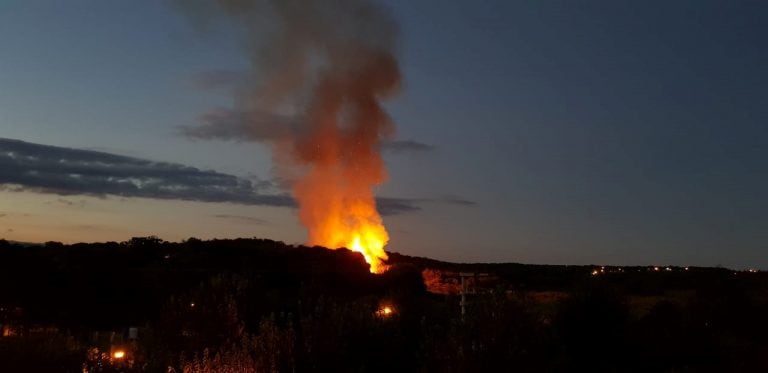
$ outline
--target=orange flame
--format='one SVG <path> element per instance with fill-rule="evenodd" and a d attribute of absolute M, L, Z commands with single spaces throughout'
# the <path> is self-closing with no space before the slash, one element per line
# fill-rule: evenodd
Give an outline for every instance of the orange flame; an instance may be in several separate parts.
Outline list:
<path fill-rule="evenodd" d="M 400 68 L 396 56 L 398 32 L 395 21 L 377 2 L 364 0 L 344 1 L 309 0 L 293 1 L 220 0 L 212 2 L 221 6 L 221 15 L 231 16 L 248 35 L 245 42 L 252 65 L 245 83 L 257 83 L 237 90 L 234 116 L 212 126 L 207 123 L 192 137 L 254 140 L 272 145 L 275 170 L 282 187 L 290 187 L 297 202 L 301 223 L 308 229 L 308 244 L 332 248 L 345 247 L 363 254 L 373 273 L 385 272 L 387 255 L 384 249 L 389 237 L 377 209 L 374 189 L 386 180 L 386 171 L 380 151 L 381 140 L 393 138 L 394 126 L 381 103 L 399 92 L 401 79 Z M 206 5 L 204 14 L 198 15 L 206 19 L 212 13 Z M 221 132 L 218 124 L 225 126 Z"/>
<path fill-rule="evenodd" d="M 299 202 L 300 209 L 299 214 L 302 222 L 308 229 L 308 244 L 335 248 L 344 247 L 362 254 L 369 265 L 371 273 L 383 273 L 388 268 L 384 262 L 388 258 L 384 248 L 388 241 L 389 237 L 376 207 L 375 198 L 368 180 L 361 178 L 349 180 L 334 178 L 332 169 L 338 169 L 341 164 L 336 164 L 328 169 L 319 169 L 296 184 L 294 193 Z M 373 172 L 379 169 L 368 169 Z"/>
<path fill-rule="evenodd" d="M 374 188 L 383 183 L 387 177 L 384 162 L 380 153 L 380 141 L 393 133 L 394 127 L 379 101 L 398 89 L 400 76 L 397 62 L 391 54 L 369 52 L 363 62 L 350 71 L 344 69 L 323 74 L 314 89 L 314 95 L 308 108 L 308 131 L 299 138 L 287 141 L 291 163 L 303 166 L 294 179 L 293 192 L 298 202 L 300 221 L 307 227 L 309 244 L 333 248 L 344 247 L 363 254 L 373 273 L 385 272 L 387 255 L 384 249 L 389 237 L 377 210 Z"/>

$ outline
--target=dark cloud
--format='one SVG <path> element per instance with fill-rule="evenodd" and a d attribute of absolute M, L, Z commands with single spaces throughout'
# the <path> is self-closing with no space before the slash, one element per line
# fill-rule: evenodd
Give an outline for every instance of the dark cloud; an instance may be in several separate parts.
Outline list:
<path fill-rule="evenodd" d="M 255 225 L 264 225 L 268 223 L 267 220 L 254 217 L 236 215 L 220 214 L 212 215 L 213 217 L 221 219 L 232 220 L 244 223 Z"/>
<path fill-rule="evenodd" d="M 179 164 L 154 161 L 102 152 L 35 144 L 17 140 L 0 138 L 0 190 L 15 192 L 25 191 L 55 194 L 65 196 L 83 195 L 100 197 L 113 196 L 196 201 L 203 202 L 225 202 L 252 205 L 295 207 L 295 202 L 289 195 L 274 193 L 277 185 L 272 181 L 255 178 L 256 182 L 235 176 L 212 171 L 207 171 Z M 377 198 L 377 204 L 382 215 L 393 215 L 422 210 L 418 203 L 441 201 L 432 199 L 385 198 Z M 53 202 L 69 206 L 82 206 L 84 202 L 59 198 Z M 447 203 L 457 203 L 458 199 L 442 199 Z"/>
<path fill-rule="evenodd" d="M 140 155 L 139 153 L 133 150 L 126 149 L 122 148 L 108 147 L 94 146 L 96 147 L 86 147 L 81 150 L 89 150 L 113 154 L 129 156 L 130 157 L 135 157 Z"/>
<path fill-rule="evenodd" d="M 421 210 L 421 207 L 415 204 L 419 201 L 416 199 L 411 199 L 389 198 L 383 197 L 385 198 L 377 198 L 377 207 L 381 215 L 394 215 Z"/>
<path fill-rule="evenodd" d="M 391 198 L 385 197 L 377 198 L 377 205 L 379 212 L 383 215 L 395 215 L 418 211 L 423 209 L 420 205 L 427 204 L 442 204 L 464 206 L 466 207 L 476 205 L 476 202 L 466 199 L 454 196 L 445 196 L 447 197 L 433 198 Z"/>
<path fill-rule="evenodd" d="M 257 189 L 265 192 L 272 191 L 279 191 L 281 183 L 277 180 L 271 179 L 263 179 L 256 175 L 251 174 L 247 177 L 254 185 Z"/>
<path fill-rule="evenodd" d="M 397 154 L 404 153 L 424 153 L 433 151 L 435 148 L 435 146 L 412 140 L 393 140 L 391 141 L 386 141 L 382 143 L 381 147 L 383 151 L 389 152 Z"/>
<path fill-rule="evenodd" d="M 304 127 L 302 118 L 278 115 L 260 111 L 241 111 L 219 107 L 210 110 L 198 116 L 198 124 L 193 126 L 181 126 L 179 131 L 181 135 L 194 140 L 217 140 L 234 141 L 265 142 L 294 136 L 298 133 L 298 129 Z M 390 140 L 382 142 L 381 147 L 383 151 L 396 154 L 407 153 L 426 153 L 434 150 L 435 146 L 412 140 Z"/>
<path fill-rule="evenodd" d="M 173 163 L 159 162 L 101 152 L 35 144 L 9 139 L 0 139 L 0 184 L 5 190 L 50 193 L 61 195 L 73 195 L 137 197 L 161 199 L 174 199 L 207 202 L 228 202 L 257 205 L 294 206 L 293 200 L 286 195 L 262 194 L 250 181 L 234 176 Z"/>

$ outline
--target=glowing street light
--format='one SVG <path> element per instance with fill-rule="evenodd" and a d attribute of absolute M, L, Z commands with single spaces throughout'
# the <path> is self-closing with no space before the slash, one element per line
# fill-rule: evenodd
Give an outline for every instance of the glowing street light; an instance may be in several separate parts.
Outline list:
<path fill-rule="evenodd" d="M 376 313 L 378 317 L 383 318 L 387 318 L 391 316 L 395 313 L 395 310 L 392 306 L 386 305 L 380 308 Z"/>
<path fill-rule="evenodd" d="M 125 351 L 121 350 L 117 350 L 113 352 L 112 357 L 115 359 L 123 359 L 125 356 Z"/>

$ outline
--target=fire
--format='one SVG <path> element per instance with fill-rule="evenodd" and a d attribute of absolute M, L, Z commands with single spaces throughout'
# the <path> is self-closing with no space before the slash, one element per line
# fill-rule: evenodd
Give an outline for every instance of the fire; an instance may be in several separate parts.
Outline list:
<path fill-rule="evenodd" d="M 379 226 L 372 229 L 366 229 L 360 234 L 354 234 L 352 242 L 345 246 L 353 251 L 361 253 L 365 258 L 366 262 L 370 265 L 370 271 L 373 273 L 383 273 L 388 267 L 382 262 L 388 258 L 384 250 L 384 246 L 388 240 L 386 231 L 383 226 Z"/>
<path fill-rule="evenodd" d="M 299 167 L 299 172 L 294 174 L 293 196 L 297 199 L 301 223 L 308 229 L 308 244 L 333 248 L 344 247 L 362 253 L 374 274 L 385 272 L 387 255 L 384 249 L 389 237 L 377 208 L 374 189 L 382 184 L 387 178 L 386 168 L 380 150 L 381 140 L 391 135 L 394 130 L 393 124 L 379 102 L 381 97 L 398 86 L 399 70 L 396 60 L 388 54 L 371 56 L 374 61 L 358 67 L 353 71 L 326 75 L 314 89 L 315 94 L 308 108 L 307 130 L 301 137 L 292 139 L 287 142 L 291 164 Z"/>
<path fill-rule="evenodd" d="M 330 187 L 318 188 L 316 183 L 309 179 L 306 184 L 300 182 L 298 186 L 306 186 L 308 190 L 297 188 L 296 195 L 300 202 L 300 218 L 309 231 L 309 244 L 335 248 L 344 247 L 362 254 L 369 266 L 372 273 L 384 273 L 387 268 L 385 262 L 388 258 L 384 248 L 388 241 L 389 237 L 382 220 L 376 209 L 375 199 L 369 185 L 360 186 L 366 193 L 357 194 L 358 198 L 349 197 L 350 191 L 333 186 L 339 184 L 332 179 Z"/>
<path fill-rule="evenodd" d="M 370 267 L 370 272 L 379 274 L 387 271 L 387 265 L 383 262 L 388 259 L 384 247 L 388 240 L 388 235 L 383 225 L 380 224 L 376 225 L 368 225 L 355 229 L 346 229 L 342 227 L 334 234 L 339 239 L 323 246 L 330 247 L 345 247 L 355 252 L 361 253 Z"/>
<path fill-rule="evenodd" d="M 271 146 L 276 175 L 282 187 L 290 188 L 297 203 L 299 219 L 308 231 L 307 244 L 332 248 L 346 247 L 363 255 L 373 273 L 386 272 L 387 253 L 383 250 L 389 238 L 377 208 L 374 190 L 387 179 L 386 168 L 381 154 L 382 141 L 394 138 L 395 126 L 382 104 L 397 94 L 401 86 L 401 73 L 396 54 L 398 32 L 395 20 L 373 1 L 290 1 L 220 0 L 221 14 L 243 23 L 240 28 L 247 33 L 247 43 L 251 66 L 246 84 L 256 83 L 237 89 L 234 114 L 238 119 L 200 126 L 201 133 L 193 136 L 263 142 Z M 269 27 L 263 28 L 264 22 L 252 22 L 257 12 L 269 12 Z"/>

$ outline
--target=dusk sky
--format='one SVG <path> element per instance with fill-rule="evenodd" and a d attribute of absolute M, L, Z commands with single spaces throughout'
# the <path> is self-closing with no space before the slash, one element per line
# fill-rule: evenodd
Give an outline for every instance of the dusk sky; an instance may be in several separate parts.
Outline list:
<path fill-rule="evenodd" d="M 403 76 L 402 90 L 385 105 L 397 127 L 397 137 L 382 147 L 390 178 L 377 192 L 392 251 L 453 261 L 571 264 L 660 264 L 768 268 L 768 5 L 761 1 L 380 1 L 399 26 L 397 54 Z M 156 235 L 164 239 L 261 237 L 299 244 L 307 239 L 290 198 L 275 184 L 270 150 L 257 142 L 191 139 L 184 130 L 200 125 L 210 113 L 234 106 L 233 85 L 249 63 L 236 27 L 206 29 L 169 1 L 66 0 L 54 1 L 3 0 L 0 9 L 0 238 L 28 242 L 124 241 L 134 236 Z M 142 187 L 146 174 L 165 187 Z M 139 186 L 129 190 L 113 180 L 130 180 Z"/>

